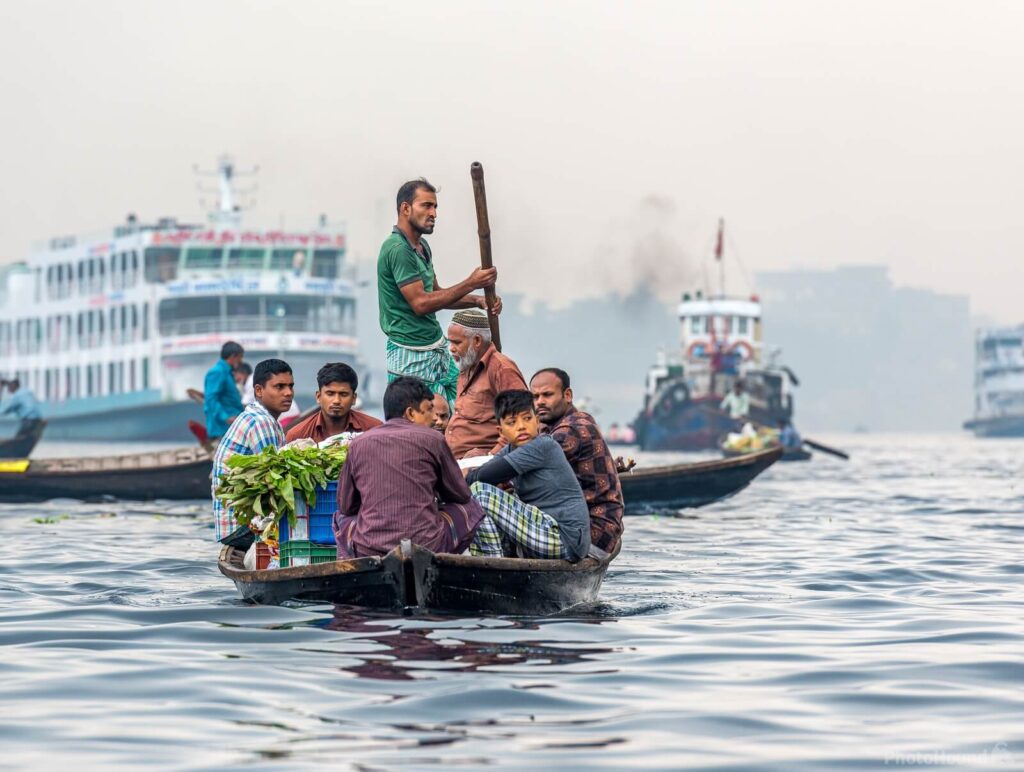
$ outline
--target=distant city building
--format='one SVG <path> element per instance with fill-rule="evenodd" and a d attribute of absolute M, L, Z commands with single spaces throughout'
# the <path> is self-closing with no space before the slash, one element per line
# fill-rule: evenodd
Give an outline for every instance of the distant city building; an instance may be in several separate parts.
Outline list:
<path fill-rule="evenodd" d="M 802 381 L 798 392 L 796 424 L 809 430 L 956 431 L 973 402 L 972 387 L 974 344 L 967 296 L 938 294 L 929 290 L 894 287 L 884 266 L 846 266 L 831 270 L 758 273 L 755 283 L 761 294 L 764 321 L 771 326 L 771 341 L 784 350 L 786 361 Z"/>

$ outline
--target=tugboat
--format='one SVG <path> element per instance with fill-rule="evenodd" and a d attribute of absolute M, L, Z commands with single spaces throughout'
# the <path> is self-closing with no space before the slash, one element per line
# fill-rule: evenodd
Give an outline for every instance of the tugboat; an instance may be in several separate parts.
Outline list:
<path fill-rule="evenodd" d="M 977 437 L 1024 437 L 1024 324 L 1016 327 L 987 329 L 979 330 L 976 337 L 975 393 L 975 418 L 964 423 L 964 428 L 973 431 Z"/>
<path fill-rule="evenodd" d="M 750 420 L 773 428 L 781 418 L 791 420 L 793 413 L 792 387 L 799 384 L 791 369 L 777 363 L 778 349 L 768 351 L 762 340 L 761 303 L 756 293 L 746 297 L 728 297 L 725 292 L 723 253 L 724 222 L 720 221 L 715 252 L 720 271 L 720 291 L 713 296 L 700 290 L 683 293 L 678 313 L 681 324 L 681 362 L 672 362 L 662 351 L 647 374 L 643 409 L 632 423 L 640 449 L 682 451 L 717 450 L 723 435 L 738 428 L 737 423 L 718 408 L 722 400 L 740 379 L 750 399 Z"/>

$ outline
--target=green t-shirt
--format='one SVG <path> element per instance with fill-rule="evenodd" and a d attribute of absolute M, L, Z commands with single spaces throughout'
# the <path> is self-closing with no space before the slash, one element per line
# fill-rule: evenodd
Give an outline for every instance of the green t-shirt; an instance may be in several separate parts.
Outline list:
<path fill-rule="evenodd" d="M 434 288 L 434 275 L 430 247 L 424 239 L 419 240 L 424 252 L 423 257 L 412 247 L 402 232 L 396 227 L 384 242 L 379 253 L 377 269 L 379 316 L 381 329 L 390 340 L 399 345 L 412 346 L 429 346 L 442 338 L 442 331 L 434 313 L 419 316 L 415 313 L 403 296 L 400 287 L 421 280 L 425 290 L 430 293 Z"/>

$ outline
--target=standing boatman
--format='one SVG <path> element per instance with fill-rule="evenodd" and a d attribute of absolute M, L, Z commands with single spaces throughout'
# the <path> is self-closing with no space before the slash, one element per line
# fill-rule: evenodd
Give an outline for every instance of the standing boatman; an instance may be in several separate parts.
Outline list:
<path fill-rule="evenodd" d="M 452 405 L 457 395 L 456 387 L 459 370 L 448 349 L 448 343 L 436 318 L 436 311 L 445 309 L 487 308 L 486 297 L 469 293 L 495 285 L 497 269 L 475 268 L 467 278 L 450 288 L 442 288 L 437 281 L 430 248 L 423 235 L 433 233 L 437 212 L 436 188 L 423 178 L 403 183 L 397 194 L 397 224 L 382 246 L 378 258 L 378 293 L 380 326 L 387 337 L 387 363 L 389 383 L 402 376 L 415 376 L 424 381 L 433 393 L 440 394 Z M 497 297 L 490 311 L 497 315 L 502 309 L 501 299 Z"/>

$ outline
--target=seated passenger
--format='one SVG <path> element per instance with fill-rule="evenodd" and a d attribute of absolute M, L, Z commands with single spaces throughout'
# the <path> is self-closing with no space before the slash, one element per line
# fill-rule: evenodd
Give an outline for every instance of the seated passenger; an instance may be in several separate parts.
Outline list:
<path fill-rule="evenodd" d="M 357 394 L 358 376 L 350 366 L 344 363 L 327 363 L 317 373 L 317 389 L 315 397 L 320 409 L 313 415 L 292 425 L 286 432 L 287 442 L 302 438 L 308 438 L 318 443 L 329 437 L 345 432 L 363 432 L 380 425 L 381 421 L 367 414 L 353 409 Z"/>
<path fill-rule="evenodd" d="M 502 391 L 527 388 L 517 364 L 493 346 L 487 316 L 480 311 L 466 310 L 455 313 L 447 333 L 452 355 L 459 368 L 456 397 L 452 414 L 445 436 L 456 458 L 460 459 L 470 456 L 495 454 L 504 443 L 500 438 L 494 414 L 494 401 L 497 394 Z"/>
<path fill-rule="evenodd" d="M 575 407 L 568 373 L 558 368 L 545 368 L 535 373 L 530 383 L 539 420 L 543 425 L 543 430 L 559 444 L 583 491 L 589 509 L 591 536 L 591 556 L 602 559 L 616 550 L 620 542 L 623 529 L 624 500 L 616 464 L 593 417 Z"/>
<path fill-rule="evenodd" d="M 267 446 L 280 447 L 285 443 L 284 433 L 278 421 L 279 416 L 291 406 L 294 389 L 294 380 L 290 366 L 284 361 L 277 359 L 268 359 L 258 363 L 253 374 L 255 401 L 247 406 L 231 424 L 219 442 L 214 458 L 211 479 L 212 492 L 215 492 L 227 468 L 226 463 L 230 457 L 237 454 L 254 455 L 261 453 Z M 232 512 L 215 495 L 213 500 L 216 539 L 220 540 L 238 527 Z"/>
<path fill-rule="evenodd" d="M 442 435 L 433 428 L 433 394 L 424 382 L 415 377 L 403 376 L 389 384 L 383 396 L 384 424 L 352 440 L 341 474 L 338 495 L 339 511 L 335 514 L 334 529 L 340 558 L 386 554 L 404 539 L 436 552 L 464 552 L 483 515 Z"/>
<path fill-rule="evenodd" d="M 485 556 L 520 555 L 528 558 L 563 559 L 575 562 L 587 556 L 590 545 L 590 519 L 586 501 L 579 483 L 559 444 L 549 436 L 540 434 L 540 427 L 531 392 L 524 390 L 510 390 L 497 394 L 494 408 L 501 436 L 508 444 L 492 459 L 482 466 L 467 472 L 467 479 L 474 497 L 481 505 L 485 514 L 470 547 L 472 554 Z M 495 486 L 513 481 L 515 494 L 508 493 Z"/>
<path fill-rule="evenodd" d="M 434 393 L 434 417 L 433 427 L 444 435 L 449 423 L 451 414 L 449 405 L 446 399 L 442 395 Z"/>
<path fill-rule="evenodd" d="M 784 418 L 778 420 L 779 432 L 779 440 L 783 448 L 792 449 L 798 449 L 802 447 L 803 443 L 802 438 L 789 421 Z"/>

